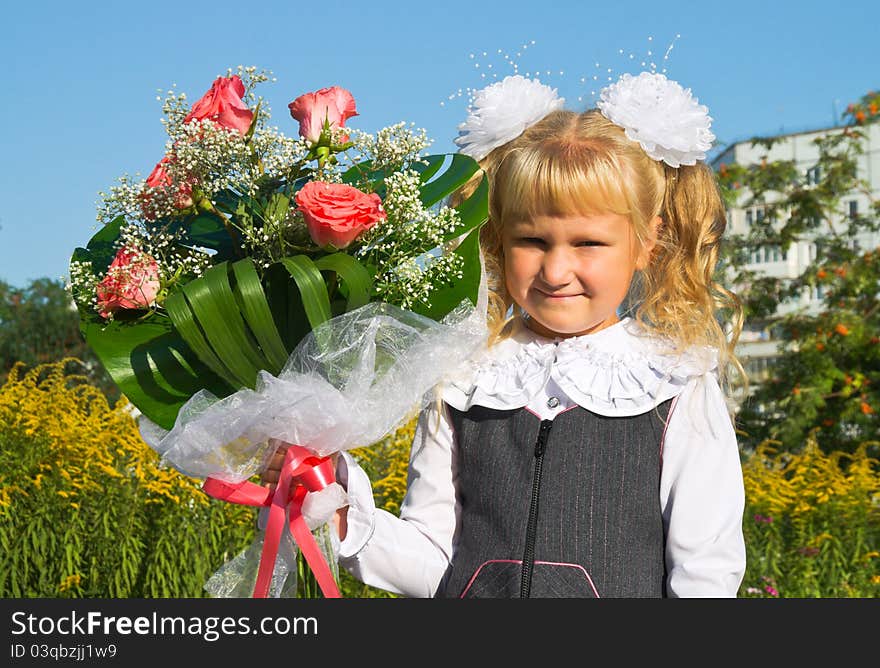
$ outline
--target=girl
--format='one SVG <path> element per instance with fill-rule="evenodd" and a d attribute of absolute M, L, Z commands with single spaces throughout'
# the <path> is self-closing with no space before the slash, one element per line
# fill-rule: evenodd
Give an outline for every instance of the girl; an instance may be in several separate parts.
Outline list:
<path fill-rule="evenodd" d="M 732 353 L 741 322 L 737 299 L 712 280 L 726 218 L 712 173 L 700 159 L 706 136 L 688 146 L 679 141 L 663 143 L 664 132 L 680 137 L 695 126 L 675 126 L 647 139 L 617 118 L 634 109 L 645 116 L 652 100 L 661 115 L 670 107 L 694 113 L 695 100 L 685 109 L 671 103 L 683 90 L 661 75 L 651 74 L 647 93 L 625 78 L 603 94 L 602 108 L 579 113 L 555 108 L 510 141 L 475 152 L 490 181 L 490 212 L 481 236 L 490 288 L 490 346 L 436 390 L 438 404 L 421 413 L 410 459 L 407 493 L 399 517 L 374 507 L 369 479 L 347 452 L 338 461 L 338 478 L 349 494 L 349 506 L 338 513 L 339 563 L 366 584 L 411 597 L 734 597 L 746 569 L 742 524 L 744 497 L 739 451 L 722 387 L 740 367 Z M 262 478 L 274 483 L 284 450 L 280 450 Z M 731 332 L 726 334 L 718 319 L 728 315 Z"/>

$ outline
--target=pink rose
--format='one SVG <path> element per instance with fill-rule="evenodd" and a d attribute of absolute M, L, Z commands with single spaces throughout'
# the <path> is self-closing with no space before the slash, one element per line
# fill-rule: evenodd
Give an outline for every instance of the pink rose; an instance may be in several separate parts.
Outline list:
<path fill-rule="evenodd" d="M 160 287 L 158 264 L 151 256 L 133 248 L 123 247 L 116 254 L 106 274 L 97 287 L 97 303 L 99 314 L 105 318 L 110 318 L 113 313 L 121 309 L 144 309 L 155 303 Z"/>
<path fill-rule="evenodd" d="M 225 128 L 238 131 L 242 135 L 246 134 L 252 123 L 254 114 L 242 101 L 246 90 L 239 76 L 233 75 L 229 77 L 218 77 L 214 82 L 210 90 L 198 101 L 193 105 L 191 111 L 184 119 L 184 123 L 194 120 L 200 121 L 208 119 Z"/>
<path fill-rule="evenodd" d="M 310 181 L 294 196 L 297 206 L 304 216 L 310 236 L 316 244 L 322 247 L 332 246 L 338 249 L 343 249 L 361 234 L 386 218 L 386 213 L 382 210 L 380 197 L 374 193 L 368 194 L 348 185 L 342 184 Z"/>
<path fill-rule="evenodd" d="M 342 128 L 348 118 L 358 115 L 355 106 L 355 100 L 349 91 L 338 86 L 334 86 L 301 95 L 288 105 L 292 117 L 300 123 L 299 134 L 311 143 L 318 142 L 324 126 L 325 120 L 331 126 Z M 342 141 L 348 140 L 346 135 Z"/>
<path fill-rule="evenodd" d="M 173 162 L 173 158 L 166 155 L 154 168 L 146 180 L 145 186 L 149 189 L 163 188 L 173 185 L 173 180 L 171 175 L 165 167 Z M 177 193 L 175 199 L 175 206 L 179 209 L 184 209 L 193 205 L 192 192 L 192 182 L 181 182 L 178 186 Z M 142 199 L 146 202 L 150 201 L 149 190 L 143 194 Z"/>

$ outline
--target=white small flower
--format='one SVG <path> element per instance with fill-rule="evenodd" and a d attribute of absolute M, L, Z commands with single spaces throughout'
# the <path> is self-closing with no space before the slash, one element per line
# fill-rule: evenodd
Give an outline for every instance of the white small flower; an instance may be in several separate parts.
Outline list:
<path fill-rule="evenodd" d="M 711 147 L 715 137 L 710 130 L 711 118 L 705 105 L 699 105 L 690 90 L 658 73 L 643 72 L 635 77 L 629 74 L 623 74 L 617 82 L 608 86 L 601 91 L 597 106 L 605 117 L 625 130 L 627 137 L 639 143 L 648 155 L 673 167 L 692 165 L 706 157 L 706 151 Z"/>
<path fill-rule="evenodd" d="M 458 126 L 459 136 L 454 140 L 461 153 L 480 160 L 493 150 L 517 137 L 526 129 L 543 118 L 549 113 L 563 107 L 565 99 L 558 96 L 555 90 L 535 79 L 528 79 L 520 75 L 511 75 L 480 90 L 469 105 L 467 120 Z"/>

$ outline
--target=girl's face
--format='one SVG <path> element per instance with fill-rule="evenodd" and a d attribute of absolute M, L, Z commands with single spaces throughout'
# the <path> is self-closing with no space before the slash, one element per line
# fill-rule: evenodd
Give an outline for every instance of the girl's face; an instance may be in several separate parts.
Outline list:
<path fill-rule="evenodd" d="M 646 268 L 654 243 L 653 239 L 644 245 L 639 244 L 628 218 L 617 214 L 540 216 L 506 225 L 502 232 L 506 285 L 511 297 L 530 317 L 529 328 L 548 338 L 577 336 L 596 332 L 618 322 L 617 309 L 624 299 L 635 271 Z M 654 232 L 660 218 L 654 220 Z"/>

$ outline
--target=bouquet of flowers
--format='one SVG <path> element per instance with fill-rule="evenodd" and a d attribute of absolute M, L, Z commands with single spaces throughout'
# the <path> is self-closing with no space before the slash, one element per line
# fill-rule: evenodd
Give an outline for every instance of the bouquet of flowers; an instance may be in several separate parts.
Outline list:
<path fill-rule="evenodd" d="M 253 546 L 216 574 L 209 590 L 216 595 L 242 595 L 251 586 L 259 553 L 253 596 L 288 595 L 302 557 L 325 596 L 337 595 L 332 542 L 326 529 L 331 514 L 344 503 L 344 493 L 334 481 L 331 454 L 378 442 L 424 401 L 449 364 L 464 358 L 485 341 L 485 298 L 478 242 L 479 227 L 487 218 L 487 183 L 453 206 L 448 199 L 480 169 L 475 160 L 462 154 L 423 155 L 430 142 L 424 132 L 402 122 L 369 134 L 346 125 L 358 113 L 352 93 L 337 85 L 301 95 L 288 104 L 291 117 L 300 124 L 297 138 L 269 125 L 270 109 L 254 88 L 270 79 L 267 72 L 241 67 L 217 78 L 207 93 L 193 105 L 172 89 L 163 100 L 164 124 L 168 134 L 164 154 L 145 180 L 123 175 L 98 204 L 100 228 L 84 248 L 76 248 L 70 261 L 70 289 L 78 307 L 83 335 L 127 398 L 140 412 L 141 435 L 166 461 L 186 475 L 204 479 L 203 490 L 219 499 L 269 508 L 268 524 Z M 280 482 L 272 492 L 248 480 L 263 469 L 279 441 L 290 444 Z"/>

